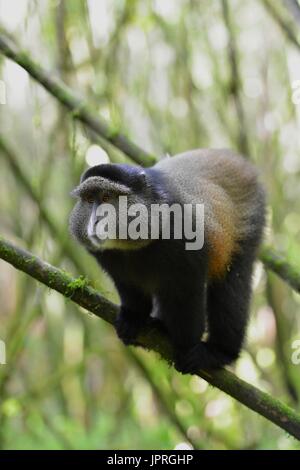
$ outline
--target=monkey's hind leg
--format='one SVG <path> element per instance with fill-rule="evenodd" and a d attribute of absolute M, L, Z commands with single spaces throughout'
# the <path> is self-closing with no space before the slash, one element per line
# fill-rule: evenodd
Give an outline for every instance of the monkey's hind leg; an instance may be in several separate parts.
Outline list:
<path fill-rule="evenodd" d="M 216 280 L 208 285 L 207 292 L 207 316 L 209 335 L 207 342 L 199 341 L 195 344 L 185 353 L 177 367 L 183 373 L 195 373 L 201 369 L 214 369 L 222 367 L 229 364 L 235 360 L 238 356 L 242 347 L 248 319 L 248 313 L 251 294 L 251 281 L 254 258 L 253 254 L 241 253 L 234 258 L 230 271 L 224 279 Z"/>
<path fill-rule="evenodd" d="M 255 258 L 253 249 L 251 247 L 249 252 L 245 249 L 234 257 L 230 270 L 223 280 L 216 280 L 210 284 L 208 288 L 207 303 L 208 325 L 209 335 L 207 343 L 207 348 L 211 355 L 211 359 L 212 367 L 220 367 L 229 364 L 238 358 L 240 352 L 244 341 L 249 314 L 249 309 L 251 297 L 251 290 L 253 266 Z"/>

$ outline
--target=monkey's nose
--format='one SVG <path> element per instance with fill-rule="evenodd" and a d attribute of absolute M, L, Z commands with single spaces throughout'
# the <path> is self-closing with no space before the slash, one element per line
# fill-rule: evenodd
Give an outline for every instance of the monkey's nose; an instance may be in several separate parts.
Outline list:
<path fill-rule="evenodd" d="M 88 236 L 91 237 L 95 236 L 96 234 L 96 226 L 99 220 L 99 218 L 96 214 L 96 209 L 98 208 L 93 208 L 89 221 L 87 229 Z"/>

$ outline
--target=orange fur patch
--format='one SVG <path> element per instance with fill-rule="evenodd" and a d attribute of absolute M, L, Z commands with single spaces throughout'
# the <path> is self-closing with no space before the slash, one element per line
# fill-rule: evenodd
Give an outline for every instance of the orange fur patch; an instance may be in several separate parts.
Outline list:
<path fill-rule="evenodd" d="M 224 276 L 230 267 L 230 265 L 233 253 L 237 251 L 238 246 L 237 241 L 237 223 L 233 208 L 226 200 L 218 201 L 216 198 L 213 202 L 213 209 L 216 225 L 213 229 L 209 226 L 208 235 L 208 239 L 210 247 L 209 268 L 208 274 L 210 278 L 219 278 Z"/>
<path fill-rule="evenodd" d="M 209 278 L 219 278 L 224 276 L 227 271 L 230 267 L 231 258 L 233 253 L 235 249 L 235 244 L 233 238 L 220 232 L 212 235 L 209 238 L 210 247 L 209 263 L 208 274 Z"/>

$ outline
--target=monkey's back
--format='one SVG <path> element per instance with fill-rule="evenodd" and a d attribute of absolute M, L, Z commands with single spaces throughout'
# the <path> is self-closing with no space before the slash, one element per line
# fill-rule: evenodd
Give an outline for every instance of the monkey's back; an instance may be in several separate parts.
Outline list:
<path fill-rule="evenodd" d="M 239 250 L 242 241 L 260 239 L 264 223 L 265 202 L 264 191 L 258 180 L 258 175 L 255 167 L 242 157 L 227 149 L 198 149 L 179 154 L 173 157 L 163 159 L 155 165 L 155 168 L 163 173 L 179 198 L 181 203 L 204 203 L 205 219 L 205 237 L 211 249 L 209 269 L 211 278 L 222 276 L 230 264 L 233 254 Z"/>

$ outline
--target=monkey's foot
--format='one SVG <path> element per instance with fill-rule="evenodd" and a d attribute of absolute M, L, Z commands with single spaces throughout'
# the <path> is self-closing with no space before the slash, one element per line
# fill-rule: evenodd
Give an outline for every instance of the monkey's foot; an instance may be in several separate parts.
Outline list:
<path fill-rule="evenodd" d="M 178 371 L 184 374 L 193 374 L 199 372 L 200 369 L 205 370 L 213 369 L 217 369 L 229 364 L 234 361 L 235 357 L 229 355 L 224 353 L 217 348 L 212 344 L 203 342 L 199 342 L 189 350 L 185 352 L 178 352 L 175 356 L 175 366 Z"/>
<path fill-rule="evenodd" d="M 118 336 L 122 340 L 125 345 L 136 345 L 137 343 L 136 339 L 138 335 L 143 328 L 156 329 L 162 334 L 166 334 L 166 329 L 163 323 L 159 318 L 153 317 L 144 318 L 141 316 L 136 315 L 134 316 L 128 311 L 122 308 L 117 318 L 115 325 Z"/>

